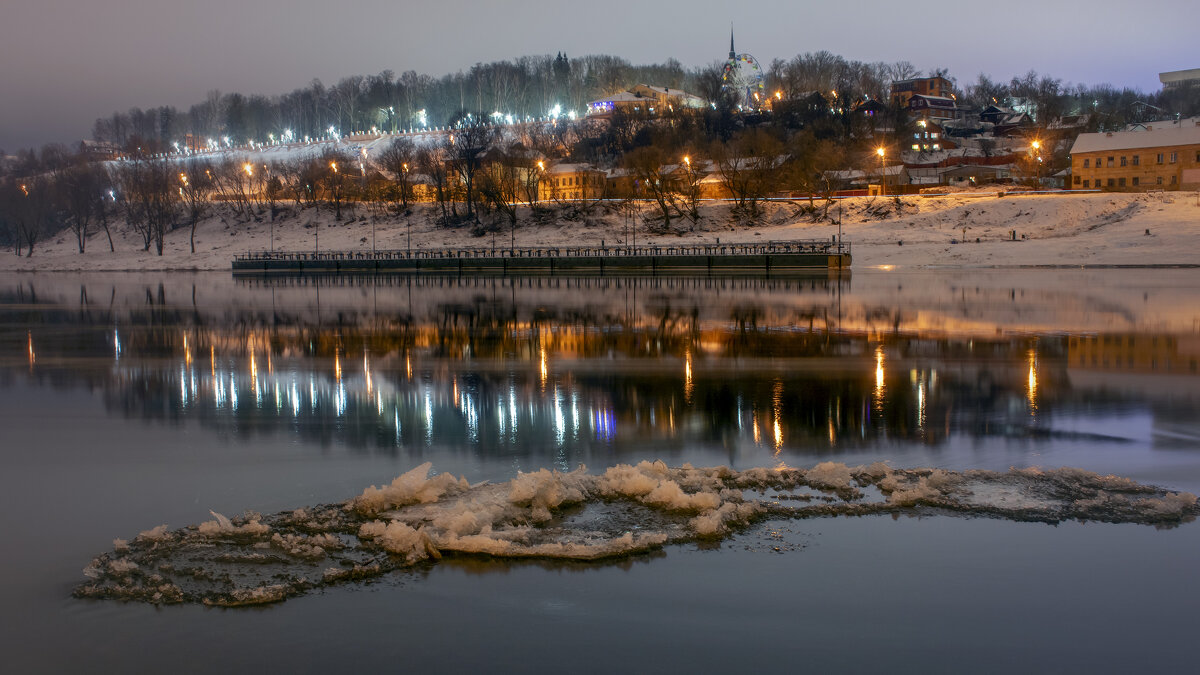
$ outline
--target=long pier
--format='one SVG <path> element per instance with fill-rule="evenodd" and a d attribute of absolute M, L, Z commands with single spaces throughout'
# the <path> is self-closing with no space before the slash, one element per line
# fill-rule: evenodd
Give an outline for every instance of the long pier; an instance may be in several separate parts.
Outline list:
<path fill-rule="evenodd" d="M 457 273 L 579 275 L 701 273 L 742 274 L 769 274 L 778 272 L 849 269 L 852 261 L 849 242 L 817 240 L 728 244 L 700 244 L 602 247 L 471 248 L 361 251 L 286 252 L 282 251 L 251 252 L 235 256 L 232 265 L 233 275 L 317 273 L 368 273 L 373 272 L 453 274 Z"/>

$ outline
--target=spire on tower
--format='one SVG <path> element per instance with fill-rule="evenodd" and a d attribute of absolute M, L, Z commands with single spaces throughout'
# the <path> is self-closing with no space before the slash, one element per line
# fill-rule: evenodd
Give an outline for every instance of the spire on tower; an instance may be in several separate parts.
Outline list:
<path fill-rule="evenodd" d="M 731 21 L 730 51 L 729 54 L 729 59 L 736 59 L 736 53 L 734 47 L 734 40 L 733 25 Z"/>

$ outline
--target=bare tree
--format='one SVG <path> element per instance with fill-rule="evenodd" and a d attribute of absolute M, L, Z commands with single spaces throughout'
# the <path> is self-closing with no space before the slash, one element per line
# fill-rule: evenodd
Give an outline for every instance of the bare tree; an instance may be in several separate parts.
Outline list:
<path fill-rule="evenodd" d="M 397 138 L 381 153 L 378 162 L 381 168 L 392 174 L 399 190 L 397 195 L 404 209 L 408 208 L 409 203 L 412 199 L 412 187 L 410 181 L 410 173 L 417 168 L 417 146 L 408 138 Z"/>
<path fill-rule="evenodd" d="M 189 241 L 191 249 L 191 253 L 195 254 L 195 233 L 197 224 L 203 217 L 209 205 L 209 199 L 213 184 L 211 166 L 206 162 L 191 160 L 178 177 L 181 185 L 180 190 L 180 195 L 189 223 Z"/>
<path fill-rule="evenodd" d="M 46 177 L 40 177 L 5 184 L 0 192 L 0 217 L 3 217 L 14 246 L 14 253 L 19 257 L 24 249 L 26 257 L 32 257 L 35 246 L 49 231 L 54 218 L 55 201 L 50 182 Z"/>
<path fill-rule="evenodd" d="M 498 130 L 474 114 L 459 116 L 449 137 L 450 145 L 449 160 L 458 178 L 462 181 L 465 191 L 464 198 L 467 210 L 465 216 L 469 220 L 474 218 L 474 182 L 476 173 L 481 167 L 481 159 L 495 143 L 498 136 Z"/>
<path fill-rule="evenodd" d="M 106 206 L 104 202 L 109 179 L 106 171 L 100 163 L 78 163 L 61 174 L 59 184 L 62 191 L 62 203 L 66 212 L 68 224 L 76 236 L 79 254 L 84 254 L 88 236 L 92 233 L 92 229 L 103 218 L 102 213 Z"/>
<path fill-rule="evenodd" d="M 177 203 L 180 190 L 179 182 L 172 165 L 164 161 L 153 161 L 138 157 L 121 166 L 118 172 L 118 179 L 125 204 L 128 221 L 142 237 L 145 251 L 150 249 L 151 244 L 155 245 L 157 254 L 162 256 L 166 231 L 173 226 L 177 213 Z"/>
<path fill-rule="evenodd" d="M 654 146 L 645 146 L 625 154 L 625 164 L 633 173 L 639 187 L 643 193 L 653 198 L 663 221 L 663 228 L 669 228 L 672 215 L 680 215 L 673 179 L 664 171 L 665 153 L 661 148 Z"/>
<path fill-rule="evenodd" d="M 441 223 L 448 224 L 450 217 L 448 210 L 448 204 L 451 198 L 448 181 L 447 157 L 448 153 L 448 142 L 444 143 L 435 143 L 422 147 L 417 153 L 417 163 L 421 172 L 427 176 L 434 190 L 434 195 L 441 211 Z"/>
<path fill-rule="evenodd" d="M 517 158 L 506 152 L 497 152 L 479 173 L 478 191 L 483 200 L 505 216 L 509 221 L 510 229 L 514 231 L 517 223 L 517 204 L 522 196 L 524 180 L 522 174 L 532 173 L 528 169 L 518 166 Z"/>
<path fill-rule="evenodd" d="M 782 143 L 769 132 L 756 128 L 744 131 L 727 144 L 716 143 L 712 147 L 713 158 L 723 184 L 735 201 L 736 208 L 745 211 L 751 218 L 759 215 L 759 202 L 779 187 L 781 175 L 779 170 L 785 159 Z"/>

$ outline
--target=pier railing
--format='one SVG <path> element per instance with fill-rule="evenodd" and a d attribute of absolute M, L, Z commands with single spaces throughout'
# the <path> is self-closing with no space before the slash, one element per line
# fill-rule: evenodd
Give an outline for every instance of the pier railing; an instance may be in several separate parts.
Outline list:
<path fill-rule="evenodd" d="M 235 255 L 234 262 L 286 261 L 417 260 L 488 258 L 619 258 L 638 256 L 668 257 L 673 256 L 721 256 L 791 254 L 818 254 L 827 255 L 850 254 L 850 242 L 826 240 L 793 240 L 748 243 L 621 246 L 581 246 L 494 248 L 490 247 L 473 247 L 422 249 L 395 249 L 368 251 L 324 251 L 308 252 L 286 251 L 265 251 L 249 252 Z"/>

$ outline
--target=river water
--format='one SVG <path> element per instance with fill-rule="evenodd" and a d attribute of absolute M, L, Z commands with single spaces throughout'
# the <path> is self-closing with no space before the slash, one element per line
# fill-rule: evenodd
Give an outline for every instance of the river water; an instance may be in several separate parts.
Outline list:
<path fill-rule="evenodd" d="M 1074 522 L 1046 525 L 918 510 L 906 515 L 762 522 L 721 541 L 686 544 L 599 564 L 454 556 L 365 583 L 344 583 L 264 607 L 236 610 L 72 598 L 91 558 L 161 523 L 173 529 L 248 510 L 269 513 L 346 500 L 422 464 L 475 481 L 506 481 L 543 467 L 562 471 L 661 460 L 671 466 L 808 467 L 824 461 L 960 470 L 1071 466 L 1200 494 L 1200 279 L 1193 270 L 1037 270 L 863 270 L 850 275 L 767 278 L 558 278 L 350 277 L 235 280 L 226 274 L 0 274 L 0 518 L 5 536 L 1 643 L 9 672 L 144 670 L 314 673 L 360 667 L 589 672 L 830 668 L 846 671 L 1108 671 L 1193 665 L 1200 525 L 1186 522 L 1176 527 Z"/>

